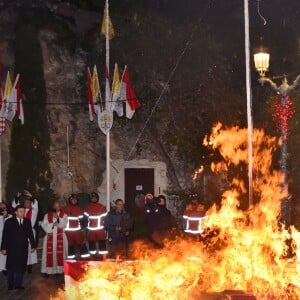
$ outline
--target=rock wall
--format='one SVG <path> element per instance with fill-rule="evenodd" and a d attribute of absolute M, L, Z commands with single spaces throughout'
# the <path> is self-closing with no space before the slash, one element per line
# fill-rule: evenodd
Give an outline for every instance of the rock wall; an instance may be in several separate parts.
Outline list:
<path fill-rule="evenodd" d="M 17 17 L 17 13 L 13 10 L 9 8 L 5 9 L 4 3 L 0 3 L 1 14 L 0 21 L 0 34 L 1 38 L 0 43 L 0 48 L 2 59 L 2 71 L 0 68 L 2 84 L 5 82 L 7 71 L 10 71 L 11 75 L 14 76 L 14 38 L 15 36 L 14 31 L 14 27 Z M 7 121 L 6 126 L 5 132 L 0 136 L 1 152 L 1 171 L 2 175 L 1 178 L 2 190 L 0 191 L 1 195 L 1 200 L 5 200 L 5 196 L 6 174 L 8 169 L 10 156 L 9 155 L 10 136 L 11 130 L 11 123 Z M 4 86 L 2 86 L 2 87 L 4 91 Z"/>
<path fill-rule="evenodd" d="M 57 43 L 56 35 L 53 31 L 45 30 L 41 30 L 40 37 L 44 63 L 44 77 L 46 81 L 48 121 L 50 125 L 51 146 L 50 151 L 50 165 L 53 176 L 52 187 L 55 192 L 61 197 L 65 198 L 72 192 L 88 192 L 96 189 L 102 180 L 102 173 L 105 166 L 105 138 L 99 131 L 96 124 L 90 122 L 88 116 L 87 103 L 81 98 L 78 81 L 87 68 L 84 59 L 84 54 L 78 50 L 72 57 L 68 51 Z M 68 176 L 67 163 L 67 126 L 69 130 L 70 164 L 70 171 L 73 176 Z"/>

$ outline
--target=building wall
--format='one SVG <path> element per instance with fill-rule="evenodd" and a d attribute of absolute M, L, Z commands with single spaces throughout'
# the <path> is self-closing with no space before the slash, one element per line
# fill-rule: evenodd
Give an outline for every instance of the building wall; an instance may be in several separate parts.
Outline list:
<path fill-rule="evenodd" d="M 160 161 L 150 161 L 146 159 L 140 160 L 130 160 L 132 161 L 116 160 L 112 161 L 111 168 L 111 191 L 110 202 L 114 201 L 119 198 L 124 199 L 125 195 L 125 190 L 124 181 L 125 183 L 124 170 L 126 168 L 154 168 L 154 185 L 155 195 L 164 194 L 167 189 L 168 180 L 167 179 L 167 168 L 165 163 Z M 100 202 L 106 205 L 106 171 L 104 174 L 104 179 L 101 185 L 98 190 L 100 197 Z"/>

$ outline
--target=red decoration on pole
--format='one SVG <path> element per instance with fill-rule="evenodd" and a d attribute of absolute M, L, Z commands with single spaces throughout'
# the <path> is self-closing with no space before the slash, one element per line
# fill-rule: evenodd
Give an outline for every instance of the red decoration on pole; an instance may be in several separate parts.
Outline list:
<path fill-rule="evenodd" d="M 286 138 L 289 136 L 290 132 L 289 124 L 289 120 L 294 116 L 295 112 L 295 108 L 292 101 L 287 95 L 286 97 L 280 98 L 275 101 L 272 106 L 274 112 L 273 112 L 272 116 L 273 120 L 276 124 L 276 127 L 278 131 L 283 133 Z"/>

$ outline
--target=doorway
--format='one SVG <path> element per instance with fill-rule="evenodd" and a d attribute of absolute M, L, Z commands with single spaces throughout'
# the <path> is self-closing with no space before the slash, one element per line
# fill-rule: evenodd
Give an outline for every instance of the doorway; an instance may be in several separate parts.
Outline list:
<path fill-rule="evenodd" d="M 149 193 L 154 194 L 154 168 L 124 168 L 125 175 L 125 208 L 130 214 L 134 220 L 134 227 L 133 238 L 140 238 L 145 237 L 147 232 L 144 215 L 144 196 Z"/>

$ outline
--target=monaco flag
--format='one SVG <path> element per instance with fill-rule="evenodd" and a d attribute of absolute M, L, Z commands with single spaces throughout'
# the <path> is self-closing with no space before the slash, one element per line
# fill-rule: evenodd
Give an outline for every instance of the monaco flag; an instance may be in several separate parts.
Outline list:
<path fill-rule="evenodd" d="M 120 96 L 120 100 L 126 101 L 126 117 L 130 119 L 132 118 L 134 114 L 136 109 L 140 108 L 141 106 L 140 102 L 138 100 L 132 85 L 131 82 L 127 66 L 125 66 L 125 67 L 121 81 Z"/>

